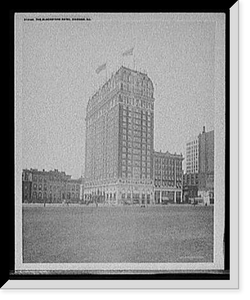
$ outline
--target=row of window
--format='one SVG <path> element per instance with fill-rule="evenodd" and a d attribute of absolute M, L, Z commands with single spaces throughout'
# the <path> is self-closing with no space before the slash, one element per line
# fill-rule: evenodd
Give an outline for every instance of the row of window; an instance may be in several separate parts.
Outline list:
<path fill-rule="evenodd" d="M 34 199 L 50 199 L 55 198 L 53 199 L 59 198 L 66 199 L 66 198 L 68 199 L 79 198 L 79 193 L 73 193 L 67 192 L 69 193 L 63 193 L 60 195 L 53 194 L 51 193 L 47 194 L 46 192 L 38 192 L 34 191 L 32 195 Z"/>
<path fill-rule="evenodd" d="M 122 170 L 124 171 L 126 170 L 130 171 L 134 170 L 132 171 L 140 172 L 140 169 L 142 173 L 146 173 L 144 172 L 150 173 L 150 168 L 147 168 L 144 163 L 144 166 L 138 162 L 134 162 L 134 163 L 133 167 L 132 165 L 122 165 Z"/>
<path fill-rule="evenodd" d="M 156 157 L 155 161 L 154 161 L 156 166 L 160 166 L 162 165 L 163 167 L 167 165 L 171 165 L 182 166 L 182 162 L 181 160 L 169 159 L 162 159 L 164 160 L 158 159 Z"/>
<path fill-rule="evenodd" d="M 174 177 L 175 172 L 174 174 L 174 172 L 166 172 L 162 173 L 158 172 L 155 171 L 154 173 L 156 177 L 166 177 L 166 176 L 170 177 Z M 178 174 L 176 173 L 176 177 L 178 177 L 178 178 L 182 176 L 182 173 L 178 173 Z"/>
<path fill-rule="evenodd" d="M 140 145 L 140 142 L 141 140 L 137 138 L 134 138 L 134 142 L 132 143 L 133 142 L 123 140 L 122 145 L 122 146 L 130 148 L 132 148 L 132 146 L 136 147 L 134 148 L 147 149 L 148 152 L 149 150 L 150 152 L 151 148 L 150 144 L 146 143 L 141 143 Z M 139 149 L 138 151 L 140 151 Z"/>
<path fill-rule="evenodd" d="M 133 158 L 135 160 L 139 160 L 141 159 L 142 161 L 146 161 L 150 162 L 151 160 L 151 159 L 150 155 L 146 156 L 147 155 L 140 155 L 140 151 L 136 150 L 138 149 L 133 149 Z M 123 159 L 127 159 L 127 161 L 131 161 L 132 159 L 132 155 L 129 153 L 132 153 L 132 151 L 128 151 L 127 153 L 129 154 L 124 153 L 122 153 L 122 157 Z M 126 151 L 126 147 L 124 151 L 126 152 Z M 130 147 L 129 149 L 131 150 Z"/>
<path fill-rule="evenodd" d="M 130 118 L 133 117 L 133 119 L 144 120 L 151 121 L 151 119 L 153 116 L 153 114 L 151 112 L 142 110 L 140 109 L 133 109 L 130 107 L 123 107 L 123 116 L 126 117 Z"/>
<path fill-rule="evenodd" d="M 157 187 L 164 186 L 174 187 L 175 185 L 175 183 L 172 181 L 166 181 L 168 180 L 164 181 L 159 181 L 155 180 L 155 184 L 153 184 Z M 177 184 L 176 182 L 176 188 L 178 185 L 178 187 L 182 185 L 181 184 Z"/>
<path fill-rule="evenodd" d="M 163 165 L 158 164 L 154 163 L 156 171 L 157 170 L 164 170 L 162 171 L 169 170 L 180 170 L 182 169 L 182 165 L 169 164 Z"/>
<path fill-rule="evenodd" d="M 132 118 L 128 119 L 127 117 L 123 117 L 123 127 L 126 128 L 126 127 L 132 129 L 132 128 L 142 130 L 142 129 L 146 129 L 150 130 L 151 128 L 151 123 L 152 125 L 151 121 L 142 121 L 138 119 L 130 119 Z"/>
<path fill-rule="evenodd" d="M 124 96 L 119 98 L 119 101 L 127 105 L 132 105 L 138 107 L 149 109 L 154 109 L 153 103 L 151 103 L 148 101 L 147 101 Z M 135 94 L 141 95 L 144 96 L 153 97 L 153 93 L 152 91 L 147 89 L 139 88 L 121 83 L 121 90 L 131 92 Z"/>
<path fill-rule="evenodd" d="M 141 179 L 139 178 L 145 179 L 149 179 L 151 178 L 150 174 L 142 173 L 143 174 L 137 173 L 133 173 L 133 176 L 132 173 L 123 171 L 122 174 L 122 178 L 126 178 L 130 179 L 134 178 L 135 179 Z"/>
<path fill-rule="evenodd" d="M 145 160 L 143 161 L 141 160 L 139 156 L 134 156 L 133 158 L 133 162 L 131 159 L 126 160 L 128 159 L 123 159 L 122 161 L 122 165 L 130 165 L 134 164 L 134 166 L 136 166 L 140 165 L 144 167 L 148 165 L 148 166 L 150 165 L 150 161 L 149 160 L 147 165 Z"/>
<path fill-rule="evenodd" d="M 162 181 L 160 180 L 165 181 L 167 180 L 174 181 L 174 176 L 158 176 L 155 174 L 154 178 L 156 179 L 154 180 Z M 179 177 L 176 177 L 176 182 L 180 182 L 182 181 L 182 177 L 181 176 L 177 176 Z"/>
<path fill-rule="evenodd" d="M 53 176 L 46 176 L 48 177 L 33 175 L 32 177 L 32 181 L 35 182 L 43 182 L 45 183 L 51 181 L 59 181 L 63 180 L 62 178 Z"/>
<path fill-rule="evenodd" d="M 131 159 L 132 157 L 132 152 L 134 155 L 138 155 L 142 156 L 142 157 L 147 155 L 147 157 L 149 157 L 151 153 L 150 153 L 149 148 L 147 152 L 146 153 L 146 148 L 144 149 L 130 148 L 132 147 L 128 148 L 124 147 L 122 149 L 122 156 L 124 159 L 126 154 L 127 155 L 127 159 Z"/>
<path fill-rule="evenodd" d="M 151 130 L 147 130 L 145 127 L 139 128 L 135 126 L 133 127 L 135 128 L 129 127 L 123 127 L 123 128 L 122 132 L 124 136 L 133 137 L 142 138 L 146 138 L 151 139 Z"/>
<path fill-rule="evenodd" d="M 144 144 L 149 144 L 151 143 L 151 139 L 149 138 L 143 137 L 139 138 L 138 136 L 134 135 L 132 139 L 132 137 L 128 135 L 128 136 L 125 134 L 123 134 L 123 141 L 132 142 L 133 142 L 133 146 L 139 148 L 141 148 L 141 145 Z"/>
<path fill-rule="evenodd" d="M 33 189 L 36 190 L 36 189 L 40 190 L 45 189 L 43 190 L 47 190 L 48 187 L 51 191 L 52 189 L 54 190 L 63 188 L 63 186 L 54 186 L 56 185 L 52 186 L 53 185 L 47 186 L 46 184 L 42 185 L 43 184 L 38 184 L 34 183 L 33 185 Z M 80 186 L 78 185 L 67 185 L 66 188 L 68 190 L 70 189 L 74 191 L 75 190 L 79 190 L 80 188 Z"/>
<path fill-rule="evenodd" d="M 123 128 L 122 132 L 124 136 L 125 135 L 132 137 L 133 136 L 140 137 L 144 137 L 151 138 L 151 134 L 152 130 L 150 130 L 143 126 L 144 127 L 139 127 L 136 125 L 134 125 L 132 129 L 132 126 L 122 127 Z"/>

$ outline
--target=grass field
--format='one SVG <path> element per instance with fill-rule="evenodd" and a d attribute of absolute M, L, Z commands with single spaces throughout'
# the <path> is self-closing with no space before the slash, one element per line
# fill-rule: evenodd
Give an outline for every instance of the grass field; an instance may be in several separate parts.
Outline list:
<path fill-rule="evenodd" d="M 23 263 L 88 263 L 129 262 L 133 263 L 140 262 L 213 262 L 213 206 L 196 206 L 180 205 L 156 206 L 144 208 L 138 207 L 106 207 L 62 206 L 23 205 Z"/>

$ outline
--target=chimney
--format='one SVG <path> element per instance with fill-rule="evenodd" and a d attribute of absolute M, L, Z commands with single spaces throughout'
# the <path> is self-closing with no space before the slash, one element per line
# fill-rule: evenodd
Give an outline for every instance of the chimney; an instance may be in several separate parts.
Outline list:
<path fill-rule="evenodd" d="M 205 133 L 205 126 L 203 126 L 203 132 L 201 133 Z"/>

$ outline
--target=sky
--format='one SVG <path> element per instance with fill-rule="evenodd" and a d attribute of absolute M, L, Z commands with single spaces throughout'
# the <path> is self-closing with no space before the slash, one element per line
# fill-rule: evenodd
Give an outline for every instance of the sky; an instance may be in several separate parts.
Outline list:
<path fill-rule="evenodd" d="M 155 132 L 154 145 L 156 151 L 160 150 L 185 154 L 185 145 L 202 131 L 203 126 L 209 131 L 214 129 L 215 103 L 215 49 L 220 46 L 215 38 L 216 30 L 216 19 L 221 18 L 221 14 L 151 14 L 83 14 L 90 17 L 92 21 L 26 21 L 22 18 L 21 57 L 22 74 L 21 78 L 22 90 L 20 100 L 22 104 L 22 168 L 53 169 L 62 170 L 76 178 L 84 174 L 85 140 L 85 125 L 86 107 L 88 100 L 101 85 L 122 65 L 147 73 L 154 85 L 155 111 Z M 96 74 L 95 70 L 103 63 L 107 63 L 107 71 Z M 122 52 L 134 47 L 133 56 L 123 57 Z M 39 13 L 39 17 L 48 16 Z"/>

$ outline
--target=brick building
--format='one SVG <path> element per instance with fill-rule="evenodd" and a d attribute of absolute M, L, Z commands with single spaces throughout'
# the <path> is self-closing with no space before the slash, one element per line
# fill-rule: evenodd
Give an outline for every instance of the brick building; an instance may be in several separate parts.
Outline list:
<path fill-rule="evenodd" d="M 65 172 L 60 172 L 56 169 L 52 171 L 46 171 L 44 170 L 40 171 L 36 169 L 24 169 L 22 176 L 22 201 L 30 203 L 60 203 L 64 201 L 71 202 L 80 202 L 80 193 L 82 186 L 82 179 L 71 179 L 71 175 L 66 175 Z"/>

